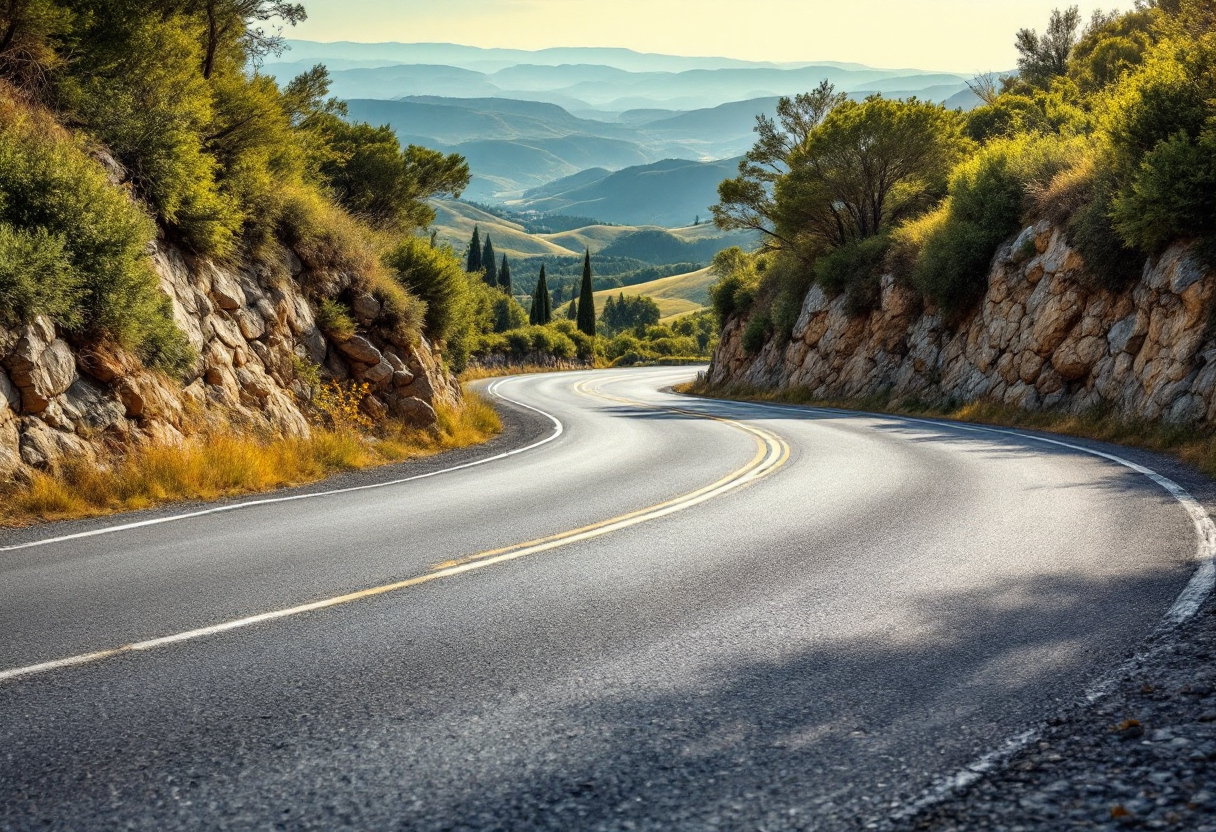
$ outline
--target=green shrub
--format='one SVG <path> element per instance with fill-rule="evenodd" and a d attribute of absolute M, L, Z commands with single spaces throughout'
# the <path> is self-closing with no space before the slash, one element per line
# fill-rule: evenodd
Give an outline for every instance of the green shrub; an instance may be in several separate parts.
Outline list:
<path fill-rule="evenodd" d="M 470 302 L 468 282 L 462 265 L 449 247 L 433 247 L 425 240 L 409 236 L 386 256 L 385 262 L 394 272 L 398 280 L 412 293 L 426 302 L 426 327 L 431 338 L 445 340 L 467 316 L 467 308 Z"/>
<path fill-rule="evenodd" d="M 42 227 L 27 232 L 0 221 L 0 320 L 12 325 L 31 320 L 38 315 L 45 315 L 65 325 L 77 322 L 79 311 L 77 307 L 81 293 L 80 282 L 65 254 L 65 239 L 59 235 L 51 235 Z"/>
<path fill-rule="evenodd" d="M 212 91 L 197 70 L 203 58 L 198 41 L 182 18 L 148 15 L 124 30 L 121 39 L 116 35 L 89 49 L 73 67 L 73 78 L 63 86 L 65 103 L 73 110 L 76 118 L 117 156 L 130 173 L 137 190 L 184 243 L 200 253 L 220 255 L 229 253 L 244 218 L 236 201 L 220 193 L 216 182 L 217 162 L 204 148 L 204 139 L 210 132 L 214 115 Z"/>
<path fill-rule="evenodd" d="M 1216 236 L 1216 126 L 1205 131 L 1197 143 L 1181 132 L 1161 142 L 1144 156 L 1138 172 L 1130 184 L 1111 204 L 1111 216 L 1115 227 L 1123 240 L 1146 253 L 1155 253 L 1179 238 Z"/>
<path fill-rule="evenodd" d="M 741 344 L 747 354 L 754 355 L 762 349 L 769 338 L 772 327 L 771 322 L 767 314 L 758 312 L 749 319 L 741 338 Z"/>
<path fill-rule="evenodd" d="M 752 305 L 759 282 L 759 276 L 756 270 L 754 259 L 738 247 L 732 247 L 716 254 L 712 262 L 711 269 L 718 279 L 710 288 L 711 302 L 721 327 L 731 315 L 745 313 Z"/>
<path fill-rule="evenodd" d="M 884 234 L 855 241 L 821 256 L 815 264 L 816 279 L 828 295 L 846 294 L 846 307 L 849 314 L 858 315 L 869 311 L 878 305 L 880 298 L 880 283 L 891 238 Z"/>
<path fill-rule="evenodd" d="M 1047 187 L 1054 177 L 1074 164 L 1087 152 L 1085 140 L 1050 136 L 1022 135 L 1012 139 L 995 140 L 961 165 L 952 176 L 944 221 L 939 221 L 926 236 L 912 273 L 912 281 L 925 296 L 937 303 L 949 318 L 965 312 L 986 290 L 990 264 L 999 245 L 1020 227 L 1030 192 Z"/>
<path fill-rule="evenodd" d="M 346 308 L 341 304 L 331 299 L 323 299 L 319 305 L 315 317 L 318 328 L 326 334 L 340 339 L 344 338 L 348 339 L 355 334 L 357 327 L 355 320 Z"/>
<path fill-rule="evenodd" d="M 59 325 L 75 332 L 108 335 L 153 366 L 173 372 L 182 370 L 193 358 L 188 343 L 173 322 L 170 302 L 161 292 L 146 251 L 155 231 L 152 223 L 122 190 L 109 184 L 104 171 L 43 114 L 0 100 L 0 225 L 3 229 L 0 280 L 0 313 L 11 319 L 26 320 L 42 311 Z"/>

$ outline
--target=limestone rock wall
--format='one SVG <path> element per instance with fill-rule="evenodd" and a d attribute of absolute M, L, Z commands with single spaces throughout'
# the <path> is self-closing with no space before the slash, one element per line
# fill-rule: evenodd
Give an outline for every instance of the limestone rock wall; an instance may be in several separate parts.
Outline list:
<path fill-rule="evenodd" d="M 975 311 L 956 326 L 947 326 L 939 313 L 923 306 L 917 294 L 889 276 L 883 277 L 880 308 L 865 316 L 849 316 L 842 297 L 829 300 L 817 286 L 808 293 L 790 341 L 773 339 L 756 355 L 747 355 L 740 342 L 747 319 L 728 320 L 710 370 L 710 381 L 771 388 L 790 386 L 809 389 L 816 398 L 853 398 L 879 393 L 931 402 L 989 400 L 1026 409 L 1058 409 L 1080 413 L 1101 404 L 1124 417 L 1183 423 L 1216 424 L 1216 343 L 1209 322 L 1216 281 L 1185 244 L 1177 244 L 1147 263 L 1138 283 L 1120 293 L 1096 288 L 1082 276 L 1083 262 L 1059 229 L 1046 222 L 1026 229 L 998 252 L 990 272 L 987 293 Z"/>
<path fill-rule="evenodd" d="M 152 258 L 164 292 L 172 301 L 174 319 L 199 355 L 196 362 L 180 381 L 150 370 L 112 344 L 76 342 L 43 317 L 15 331 L 0 327 L 0 478 L 19 476 L 32 469 L 49 469 L 65 458 L 97 459 L 123 447 L 151 443 L 176 443 L 209 420 L 242 431 L 306 436 L 311 429 L 302 405 L 309 398 L 310 365 L 320 365 L 320 378 L 366 382 L 372 390 L 363 406 L 374 418 L 396 417 L 415 424 L 434 423 L 436 401 L 457 402 L 460 387 L 448 376 L 435 349 L 424 338 L 414 345 L 380 324 L 380 304 L 370 295 L 355 293 L 348 275 L 310 272 L 289 252 L 281 268 L 257 270 L 222 266 L 158 242 Z M 322 287 L 327 295 L 346 294 L 360 324 L 359 334 L 344 339 L 329 338 L 316 326 L 307 286 Z"/>

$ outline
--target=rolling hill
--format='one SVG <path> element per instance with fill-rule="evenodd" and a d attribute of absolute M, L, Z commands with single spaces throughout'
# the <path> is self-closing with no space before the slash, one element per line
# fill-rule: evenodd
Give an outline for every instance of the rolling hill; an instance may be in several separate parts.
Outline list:
<path fill-rule="evenodd" d="M 588 250 L 596 254 L 656 264 L 694 262 L 708 262 L 717 252 L 735 245 L 749 248 L 756 242 L 749 234 L 742 232 L 723 232 L 710 223 L 682 228 L 663 228 L 652 226 L 612 225 L 591 225 L 574 230 L 552 234 L 530 234 L 522 224 L 502 217 L 462 201 L 439 199 L 431 203 L 437 214 L 433 226 L 441 241 L 449 243 L 458 252 L 464 252 L 476 224 L 483 239 L 489 233 L 498 253 L 514 258 L 543 256 L 578 257 Z M 652 235 L 666 240 L 666 245 L 650 246 L 652 256 L 646 257 L 647 251 L 629 247 L 629 238 L 641 236 L 644 240 Z M 665 253 L 665 257 L 653 256 L 654 252 Z"/>
<path fill-rule="evenodd" d="M 628 296 L 648 296 L 655 300 L 659 307 L 662 319 L 669 319 L 701 310 L 709 305 L 709 288 L 716 280 L 708 267 L 694 272 L 669 277 L 617 289 L 594 292 L 597 314 L 601 311 L 609 296 L 616 297 L 622 293 Z"/>
<path fill-rule="evenodd" d="M 703 220 L 709 216 L 709 206 L 717 202 L 717 184 L 737 172 L 737 159 L 707 162 L 668 159 L 653 164 L 633 167 L 611 173 L 601 179 L 583 184 L 555 193 L 549 187 L 542 193 L 532 192 L 509 204 L 513 210 L 593 216 L 613 223 L 639 225 L 684 226 L 700 215 Z"/>

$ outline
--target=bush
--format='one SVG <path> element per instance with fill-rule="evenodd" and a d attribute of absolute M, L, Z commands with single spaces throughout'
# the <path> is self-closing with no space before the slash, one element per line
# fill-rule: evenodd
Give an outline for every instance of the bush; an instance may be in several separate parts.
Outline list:
<path fill-rule="evenodd" d="M 855 241 L 821 256 L 815 264 L 816 279 L 828 295 L 846 294 L 846 308 L 849 313 L 855 315 L 863 314 L 876 307 L 880 299 L 880 282 L 890 241 L 888 235 L 879 235 Z"/>
<path fill-rule="evenodd" d="M 1196 143 L 1180 132 L 1161 142 L 1144 156 L 1137 174 L 1130 184 L 1111 204 L 1111 213 L 1115 228 L 1124 241 L 1146 253 L 1156 253 L 1178 238 L 1216 236 L 1216 127 L 1208 129 Z"/>
<path fill-rule="evenodd" d="M 991 260 L 999 245 L 1021 225 L 1029 194 L 1047 186 L 1055 176 L 1077 162 L 1086 150 L 1084 140 L 1047 136 L 1024 135 L 994 141 L 957 168 L 951 180 L 949 197 L 944 221 L 938 220 L 924 240 L 912 275 L 912 281 L 923 294 L 939 305 L 948 317 L 955 317 L 966 311 L 985 292 Z"/>
<path fill-rule="evenodd" d="M 425 240 L 409 236 L 386 256 L 385 260 L 403 286 L 427 303 L 425 319 L 428 333 L 435 339 L 445 340 L 465 318 L 470 301 L 468 285 L 463 266 L 449 247 L 433 247 Z"/>
<path fill-rule="evenodd" d="M 731 315 L 745 313 L 752 305 L 759 282 L 753 258 L 738 247 L 732 247 L 721 252 L 714 257 L 711 266 L 713 273 L 719 278 L 710 288 L 711 302 L 721 327 Z"/>
<path fill-rule="evenodd" d="M 949 201 L 944 201 L 939 207 L 901 225 L 891 233 L 885 264 L 886 268 L 899 280 L 910 283 L 917 264 L 928 241 L 942 232 L 943 228 L 949 217 Z"/>
<path fill-rule="evenodd" d="M 1175 239 L 1190 237 L 1216 237 L 1216 76 L 1211 69 L 1216 62 L 1216 40 L 1211 34 L 1191 41 L 1185 38 L 1166 40 L 1149 50 L 1145 63 L 1116 86 L 1107 100 L 1102 121 L 1103 133 L 1109 144 L 1111 180 L 1110 215 L 1119 236 L 1129 245 L 1151 255 Z"/>
<path fill-rule="evenodd" d="M 222 255 L 229 253 L 243 220 L 238 203 L 220 193 L 216 183 L 217 162 L 204 148 L 204 137 L 210 133 L 214 116 L 212 92 L 197 70 L 203 59 L 199 43 L 180 18 L 149 16 L 126 28 L 121 37 L 106 38 L 74 65 L 75 77 L 63 86 L 65 102 L 85 128 L 107 146 L 129 171 L 138 193 L 152 205 L 157 215 L 190 247 L 203 254 Z"/>
<path fill-rule="evenodd" d="M 0 223 L 0 320 L 13 325 L 31 320 L 38 315 L 45 315 L 66 325 L 77 322 L 79 311 L 76 306 L 81 294 L 80 283 L 65 255 L 65 239 L 60 235 L 51 235 L 43 227 L 28 231 L 16 228 L 6 223 Z"/>
<path fill-rule="evenodd" d="M 276 210 L 275 231 L 282 242 L 293 250 L 310 270 L 335 270 L 352 274 L 370 274 L 383 268 L 373 239 L 368 230 L 331 201 L 312 188 L 300 186 L 285 186 L 278 195 L 279 203 Z"/>
<path fill-rule="evenodd" d="M 762 349 L 769 338 L 772 328 L 770 319 L 766 313 L 757 312 L 749 319 L 741 338 L 741 344 L 747 354 L 754 355 Z"/>
<path fill-rule="evenodd" d="M 761 276 L 757 297 L 765 299 L 774 331 L 787 340 L 791 335 L 800 315 L 805 296 L 815 281 L 815 270 L 791 252 L 778 252 L 756 257 L 756 267 Z"/>
<path fill-rule="evenodd" d="M 182 370 L 193 358 L 186 339 L 173 323 L 170 301 L 162 294 L 146 253 L 155 227 L 123 191 L 109 184 L 101 167 L 61 132 L 47 115 L 0 100 L 0 230 L 0 315 L 22 322 L 42 312 L 64 328 L 81 333 L 108 335 L 153 366 L 173 372 Z"/>
<path fill-rule="evenodd" d="M 323 299 L 320 304 L 315 317 L 317 326 L 322 332 L 339 339 L 348 339 L 355 334 L 357 327 L 355 320 L 344 306 L 331 299 Z"/>

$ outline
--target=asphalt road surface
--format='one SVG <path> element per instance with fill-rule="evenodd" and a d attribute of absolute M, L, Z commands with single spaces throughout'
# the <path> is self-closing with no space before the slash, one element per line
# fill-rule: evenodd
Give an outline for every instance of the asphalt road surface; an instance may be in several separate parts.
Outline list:
<path fill-rule="evenodd" d="M 692 374 L 685 367 L 516 377 L 493 383 L 512 428 L 508 438 L 480 451 L 384 470 L 280 496 L 308 496 L 179 517 L 184 508 L 0 535 L 0 829 L 757 830 L 864 828 L 1085 691 L 1158 625 L 1194 572 L 1196 529 L 1180 503 L 1147 477 L 1102 458 L 1021 437 L 923 421 L 690 399 L 663 390 Z M 375 485 L 323 495 L 326 488 Z"/>

